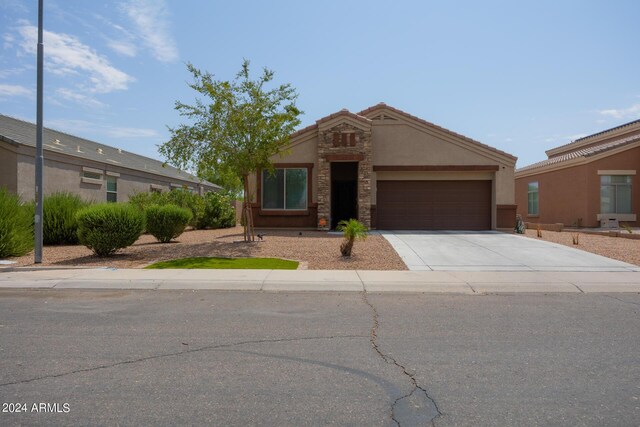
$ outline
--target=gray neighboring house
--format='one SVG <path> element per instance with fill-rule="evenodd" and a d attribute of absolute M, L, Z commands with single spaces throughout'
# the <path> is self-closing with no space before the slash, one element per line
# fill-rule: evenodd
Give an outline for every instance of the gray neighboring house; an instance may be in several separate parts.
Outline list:
<path fill-rule="evenodd" d="M 127 201 L 130 195 L 140 192 L 162 192 L 177 188 L 184 188 L 201 195 L 210 191 L 219 191 L 221 187 L 153 159 L 51 129 L 45 128 L 43 134 L 44 156 L 44 195 L 60 191 L 66 191 L 78 194 L 84 199 L 100 202 L 105 201 Z M 10 191 L 20 195 L 23 200 L 33 200 L 35 192 L 35 154 L 36 124 L 6 116 L 0 114 L 0 186 L 5 187 Z"/>

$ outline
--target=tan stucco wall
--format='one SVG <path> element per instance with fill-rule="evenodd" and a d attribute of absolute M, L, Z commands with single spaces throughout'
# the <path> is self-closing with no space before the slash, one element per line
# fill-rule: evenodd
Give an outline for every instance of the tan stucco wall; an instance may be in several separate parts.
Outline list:
<path fill-rule="evenodd" d="M 519 177 L 516 180 L 516 199 L 518 206 L 517 212 L 530 222 L 551 223 L 562 223 L 568 226 L 575 224 L 580 217 L 582 220 L 582 226 L 591 227 L 599 226 L 597 215 L 600 210 L 600 177 L 597 170 L 636 170 L 636 175 L 632 175 L 632 211 L 640 219 L 640 161 L 640 147 L 632 149 L 602 158 L 586 164 Z M 527 209 L 527 183 L 539 181 L 539 215 L 535 217 L 528 216 Z M 638 225 L 639 221 L 634 222 L 628 221 L 631 225 Z"/>
<path fill-rule="evenodd" d="M 494 229 L 496 222 L 496 205 L 515 205 L 515 160 L 486 148 L 477 146 L 456 136 L 440 131 L 431 131 L 423 127 L 401 121 L 391 124 L 373 122 L 372 129 L 373 166 L 407 166 L 424 165 L 447 166 L 498 166 L 498 171 L 482 172 L 465 171 L 459 172 L 373 172 L 371 178 L 371 203 L 376 205 L 376 180 L 399 180 L 470 180 L 479 179 L 492 181 L 493 191 L 492 199 L 493 209 L 492 219 Z M 275 163 L 313 163 L 313 190 L 312 201 L 317 202 L 318 188 L 317 130 L 313 130 L 302 141 L 293 145 L 285 157 L 275 156 L 271 159 Z M 256 177 L 252 174 L 249 186 L 253 201 L 256 201 Z"/>
<path fill-rule="evenodd" d="M 450 140 L 446 140 L 438 135 L 402 123 L 400 124 L 373 124 L 373 153 L 374 165 L 498 165 L 499 169 L 495 174 L 495 204 L 515 204 L 514 170 L 515 160 L 500 159 L 492 154 L 486 154 L 482 149 Z M 459 175 L 461 179 L 476 179 L 464 177 L 470 172 L 438 172 L 425 175 L 425 179 L 438 179 L 439 173 L 451 177 Z M 494 179 L 492 171 L 492 177 L 483 179 Z"/>
<path fill-rule="evenodd" d="M 318 140 L 317 136 L 305 138 L 299 142 L 296 142 L 284 153 L 271 157 L 271 162 L 275 164 L 282 163 L 310 163 L 314 164 L 312 171 L 312 202 L 317 202 L 317 185 L 318 181 L 317 154 L 317 144 Z M 255 174 L 251 174 L 249 178 L 249 184 L 251 199 L 254 203 L 257 199 L 256 191 L 257 183 Z"/>
<path fill-rule="evenodd" d="M 433 134 L 406 124 L 373 124 L 373 157 L 374 165 L 414 165 L 418 164 L 439 165 L 474 165 L 478 164 L 489 165 L 496 164 L 496 160 L 482 154 L 466 145 L 446 140 Z"/>
<path fill-rule="evenodd" d="M 149 192 L 152 184 L 163 186 L 161 191 L 170 191 L 172 183 L 194 188 L 194 191 L 198 192 L 198 185 L 190 182 L 161 177 L 140 171 L 135 171 L 110 164 L 106 164 L 45 151 L 44 174 L 44 195 L 62 191 L 69 191 L 80 195 L 83 199 L 101 202 L 106 201 L 106 171 L 115 172 L 121 174 L 117 178 L 118 192 L 118 201 L 127 201 L 129 196 L 137 192 Z M 16 192 L 25 200 L 33 200 L 35 192 L 35 164 L 32 147 L 20 147 L 16 162 L 18 180 Z M 103 174 L 102 184 L 82 183 L 82 166 L 102 170 Z"/>
<path fill-rule="evenodd" d="M 17 156 L 16 149 L 8 144 L 0 141 L 0 187 L 4 187 L 15 194 L 17 191 Z"/>

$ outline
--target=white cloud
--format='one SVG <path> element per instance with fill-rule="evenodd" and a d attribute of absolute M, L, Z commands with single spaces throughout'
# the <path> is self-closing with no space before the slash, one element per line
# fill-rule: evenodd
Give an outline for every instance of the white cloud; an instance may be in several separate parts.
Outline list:
<path fill-rule="evenodd" d="M 0 70 L 0 78 L 7 78 L 15 75 L 19 75 L 23 73 L 26 70 L 35 68 L 36 67 L 28 66 L 22 66 L 24 67 L 19 67 L 3 69 Z"/>
<path fill-rule="evenodd" d="M 178 59 L 178 51 L 175 41 L 171 35 L 166 4 L 164 0 L 131 0 L 121 6 L 129 18 L 133 21 L 138 35 L 146 46 L 150 49 L 153 56 L 160 61 L 165 62 L 171 62 Z"/>
<path fill-rule="evenodd" d="M 134 44 L 127 41 L 109 40 L 107 44 L 111 49 L 120 54 L 124 56 L 131 57 L 135 57 L 137 53 L 137 49 Z"/>
<path fill-rule="evenodd" d="M 617 109 L 609 109 L 598 111 L 601 115 L 617 119 L 635 119 L 640 118 L 640 102 L 639 104 L 635 104 L 627 108 Z"/>
<path fill-rule="evenodd" d="M 7 97 L 22 96 L 27 97 L 32 96 L 33 92 L 32 90 L 26 87 L 19 85 L 4 84 L 0 84 L 0 97 Z"/>
<path fill-rule="evenodd" d="M 95 108 L 101 108 L 105 107 L 105 104 L 89 96 L 79 93 L 67 88 L 60 88 L 56 90 L 56 94 L 62 98 L 68 100 L 73 101 L 79 104 L 90 107 Z"/>
<path fill-rule="evenodd" d="M 98 54 L 88 46 L 82 43 L 75 37 L 67 34 L 44 31 L 45 65 L 48 71 L 61 75 L 76 74 L 74 75 L 88 74 L 88 90 L 95 93 L 106 93 L 118 90 L 124 90 L 128 88 L 128 84 L 134 81 L 134 78 L 112 66 L 106 58 Z M 37 27 L 30 25 L 22 25 L 17 29 L 22 37 L 21 47 L 24 51 L 31 54 L 36 54 L 37 48 Z"/>
<path fill-rule="evenodd" d="M 15 39 L 15 38 L 12 34 L 8 33 L 5 33 L 3 36 L 3 48 L 6 49 L 11 49 L 13 46 Z"/>

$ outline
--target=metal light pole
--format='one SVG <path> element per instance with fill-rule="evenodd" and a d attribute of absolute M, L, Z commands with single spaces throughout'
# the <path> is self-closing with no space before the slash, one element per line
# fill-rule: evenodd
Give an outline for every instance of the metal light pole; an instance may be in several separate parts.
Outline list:
<path fill-rule="evenodd" d="M 44 164 L 43 153 L 43 58 L 44 54 L 43 37 L 43 0 L 39 0 L 38 5 L 38 34 L 37 57 L 37 119 L 35 167 L 35 216 L 34 220 L 35 242 L 35 258 L 34 262 L 38 264 L 42 262 L 43 224 L 42 225 L 43 213 L 43 168 Z"/>

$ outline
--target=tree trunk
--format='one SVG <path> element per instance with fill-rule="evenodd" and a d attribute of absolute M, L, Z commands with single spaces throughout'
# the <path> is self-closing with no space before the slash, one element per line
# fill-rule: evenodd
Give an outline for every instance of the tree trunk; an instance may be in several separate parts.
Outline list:
<path fill-rule="evenodd" d="M 340 247 L 340 249 L 342 256 L 346 257 L 350 257 L 354 243 L 354 239 L 345 239 L 342 243 Z"/>
<path fill-rule="evenodd" d="M 251 204 L 250 196 L 249 191 L 249 182 L 248 175 L 243 175 L 244 192 L 243 215 L 245 220 L 244 221 L 244 242 L 255 241 L 253 226 L 253 222 Z"/>

